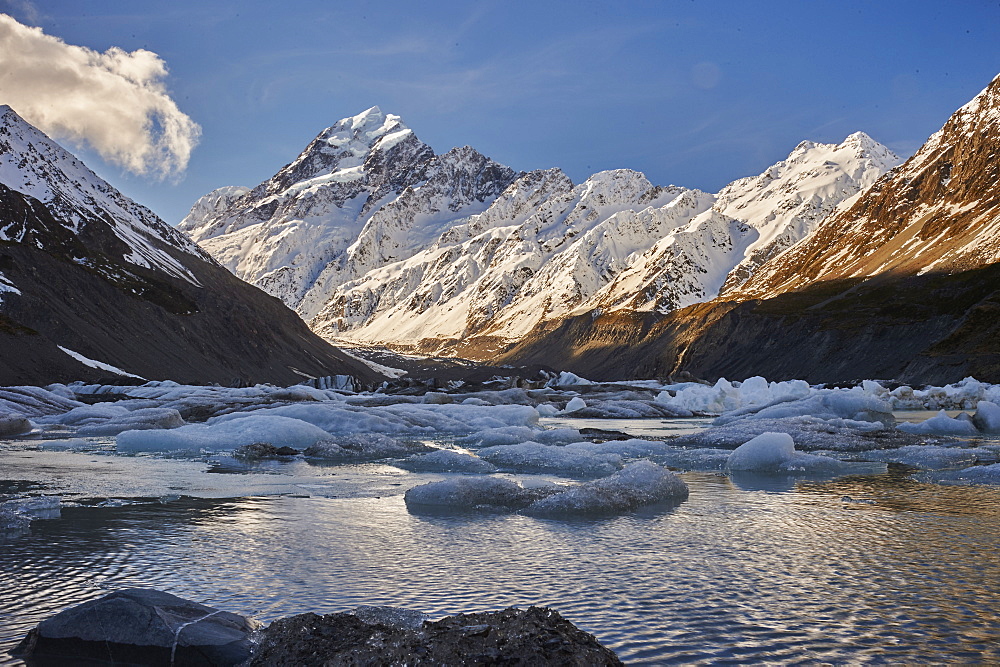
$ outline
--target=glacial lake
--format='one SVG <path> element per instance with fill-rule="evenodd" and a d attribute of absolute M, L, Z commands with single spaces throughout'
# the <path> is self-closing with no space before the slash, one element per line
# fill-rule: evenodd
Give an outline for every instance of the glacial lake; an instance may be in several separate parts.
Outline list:
<path fill-rule="evenodd" d="M 0 495 L 60 494 L 65 500 L 57 518 L 35 520 L 26 534 L 0 539 L 0 663 L 17 664 L 6 652 L 35 624 L 59 610 L 123 587 L 151 587 L 266 621 L 304 611 L 335 612 L 361 605 L 392 605 L 420 610 L 430 616 L 532 605 L 549 605 L 633 664 L 998 662 L 1000 651 L 1000 488 L 924 484 L 895 466 L 883 474 L 830 480 L 705 472 L 683 472 L 690 498 L 607 518 L 546 519 L 514 514 L 407 510 L 402 494 L 414 485 L 450 477 L 448 473 L 414 473 L 383 463 L 319 466 L 300 460 L 244 464 L 219 456 L 198 459 L 112 454 L 111 437 L 83 452 L 41 448 L 36 440 L 0 441 Z M 618 430 L 685 428 L 655 419 L 637 424 L 615 421 Z M 524 484 L 560 479 L 549 475 L 515 475 Z"/>

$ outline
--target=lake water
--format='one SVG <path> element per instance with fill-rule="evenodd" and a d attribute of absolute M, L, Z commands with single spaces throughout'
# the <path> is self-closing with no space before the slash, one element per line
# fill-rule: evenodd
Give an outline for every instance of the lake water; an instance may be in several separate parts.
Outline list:
<path fill-rule="evenodd" d="M 334 612 L 365 604 L 410 607 L 433 616 L 535 604 L 551 606 L 633 664 L 803 662 L 1000 662 L 1000 491 L 995 488 L 933 485 L 914 481 L 903 471 L 828 481 L 692 472 L 682 474 L 691 491 L 689 499 L 606 519 L 542 519 L 513 514 L 408 511 L 401 494 L 410 487 L 449 475 L 409 472 L 384 464 L 317 466 L 300 461 L 243 466 L 222 456 L 206 461 L 148 456 L 119 456 L 100 451 L 69 452 L 38 449 L 35 442 L 7 442 L 0 451 L 0 494 L 59 493 L 67 500 L 58 518 L 34 521 L 28 534 L 0 541 L 0 655 L 10 649 L 30 627 L 60 609 L 123 587 L 152 587 L 266 621 L 303 611 Z M 557 478 L 518 474 L 522 482 Z"/>

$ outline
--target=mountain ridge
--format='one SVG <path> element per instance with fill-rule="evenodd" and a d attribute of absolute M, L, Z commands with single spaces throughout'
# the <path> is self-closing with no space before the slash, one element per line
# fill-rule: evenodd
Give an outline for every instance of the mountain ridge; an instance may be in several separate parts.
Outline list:
<path fill-rule="evenodd" d="M 6 106 L 0 114 L 0 384 L 45 384 L 55 381 L 135 376 L 196 382 L 247 383 L 270 381 L 292 384 L 311 376 L 351 375 L 363 382 L 374 382 L 379 375 L 320 340 L 283 304 L 237 279 L 183 234 L 103 181 L 74 156 L 17 115 Z"/>
<path fill-rule="evenodd" d="M 455 353 L 469 336 L 510 344 L 540 324 L 584 311 L 633 308 L 664 312 L 709 299 L 744 282 L 763 261 L 811 232 L 822 218 L 900 161 L 893 153 L 861 132 L 838 144 L 803 143 L 762 175 L 736 180 L 716 195 L 676 186 L 654 186 L 643 174 L 625 169 L 598 172 L 577 186 L 557 168 L 517 174 L 467 147 L 429 158 L 400 118 L 374 108 L 342 120 L 320 133 L 291 165 L 244 195 L 226 201 L 222 215 L 213 203 L 228 193 L 209 194 L 182 223 L 221 263 L 295 307 L 313 329 L 330 340 L 346 339 L 440 354 Z M 428 177 L 435 167 L 412 171 L 418 180 L 396 186 L 397 196 L 375 201 L 380 191 L 339 197 L 341 162 L 318 163 L 313 157 L 332 135 L 353 148 L 347 164 L 357 183 L 387 168 L 377 142 L 390 130 L 395 142 L 412 141 L 414 148 L 404 159 L 445 166 L 456 153 L 476 156 L 475 164 L 439 170 L 440 182 Z M 267 209 L 265 195 L 277 196 L 276 181 L 285 189 L 310 190 L 329 204 L 318 214 L 303 201 Z M 441 193 L 444 213 L 429 223 L 418 218 Z M 471 181 L 488 185 L 454 201 L 455 184 Z M 293 165 L 320 165 L 299 174 Z M 377 127 L 367 139 L 357 127 Z"/>
<path fill-rule="evenodd" d="M 498 363 L 545 358 L 551 363 L 597 379 L 613 379 L 623 368 L 662 377 L 684 372 L 711 379 L 723 376 L 738 379 L 760 374 L 776 380 L 802 377 L 811 382 L 843 382 L 875 377 L 911 383 L 949 383 L 970 375 L 986 381 L 1000 381 L 1000 194 L 995 187 L 1000 171 L 1000 75 L 976 97 L 953 114 L 906 163 L 886 173 L 859 196 L 822 221 L 814 232 L 769 260 L 742 285 L 709 302 L 690 306 L 656 319 L 639 312 L 573 317 L 536 330 L 499 354 Z"/>

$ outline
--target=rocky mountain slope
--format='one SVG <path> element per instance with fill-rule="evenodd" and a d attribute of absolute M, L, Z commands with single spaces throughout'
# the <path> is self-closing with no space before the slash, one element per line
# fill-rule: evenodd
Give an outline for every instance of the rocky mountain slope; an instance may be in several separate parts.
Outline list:
<path fill-rule="evenodd" d="M 0 384 L 42 384 L 58 380 L 113 378 L 127 376 L 199 382 L 299 382 L 305 377 L 344 374 L 374 381 L 373 371 L 320 340 L 283 304 L 233 276 L 184 235 L 114 189 L 56 143 L 4 106 L 0 108 Z"/>
<path fill-rule="evenodd" d="M 870 279 L 877 276 L 940 273 L 952 274 L 1000 261 L 1000 191 L 997 187 L 1000 167 L 1000 77 L 996 78 L 987 88 L 959 110 L 904 165 L 848 209 L 826 221 L 813 236 L 773 262 L 741 288 L 741 298 L 771 296 L 823 281 L 842 279 Z"/>
<path fill-rule="evenodd" d="M 544 358 L 548 363 L 600 378 L 617 377 L 621 374 L 664 375 L 686 371 L 702 377 L 765 375 L 771 379 L 800 378 L 821 382 L 877 377 L 921 383 L 955 381 L 969 375 L 992 382 L 1000 380 L 1000 198 L 1000 76 L 977 97 L 957 111 L 905 164 L 885 175 L 857 199 L 820 223 L 813 233 L 763 264 L 748 280 L 725 291 L 722 297 L 656 318 L 636 311 L 565 319 L 546 328 L 537 328 L 500 359 L 527 361 Z"/>
<path fill-rule="evenodd" d="M 540 326 L 577 313 L 625 310 L 665 313 L 737 288 L 768 258 L 810 233 L 825 216 L 874 182 L 900 159 L 861 132 L 834 146 L 804 142 L 785 159 L 757 177 L 738 180 L 716 195 L 674 186 L 656 187 L 640 173 L 624 169 L 598 173 L 578 185 L 556 168 L 517 174 L 466 147 L 436 157 L 397 117 L 374 108 L 324 130 L 294 162 L 254 189 L 228 188 L 208 194 L 180 225 L 225 266 L 295 307 L 319 334 L 430 352 L 457 352 L 485 358 Z"/>

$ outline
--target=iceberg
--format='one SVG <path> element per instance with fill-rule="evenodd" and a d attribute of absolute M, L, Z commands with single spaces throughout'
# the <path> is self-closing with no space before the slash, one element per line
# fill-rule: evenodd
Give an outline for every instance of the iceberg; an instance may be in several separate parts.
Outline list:
<path fill-rule="evenodd" d="M 234 450 L 239 447 L 256 443 L 266 443 L 279 447 L 284 446 L 302 449 L 331 438 L 330 433 L 304 421 L 281 416 L 250 414 L 239 414 L 228 420 L 207 424 L 192 424 L 173 429 L 129 430 L 118 435 L 117 442 L 118 452 L 216 451 Z"/>
<path fill-rule="evenodd" d="M 880 464 L 870 464 L 841 461 L 830 457 L 797 452 L 792 437 L 786 433 L 765 432 L 741 445 L 730 454 L 725 465 L 725 471 L 768 473 L 804 473 L 839 474 L 884 472 L 886 468 Z"/>
<path fill-rule="evenodd" d="M 609 476 L 569 487 L 550 484 L 526 488 L 511 480 L 495 477 L 464 477 L 416 486 L 405 493 L 404 500 L 411 511 L 422 506 L 454 509 L 504 511 L 519 511 L 530 515 L 547 517 L 614 514 L 632 510 L 642 506 L 670 500 L 681 501 L 689 495 L 688 487 L 677 475 L 648 461 L 638 461 Z"/>
<path fill-rule="evenodd" d="M 512 470 L 520 472 L 547 472 L 565 474 L 598 476 L 611 474 L 620 467 L 621 459 L 617 454 L 601 454 L 565 447 L 545 445 L 537 442 L 528 441 L 520 444 L 488 447 L 478 451 L 479 456 L 502 469 Z"/>
<path fill-rule="evenodd" d="M 638 461 L 607 477 L 582 484 L 548 496 L 533 503 L 523 511 L 527 514 L 538 516 L 559 516 L 619 513 L 666 500 L 682 500 L 690 494 L 687 485 L 680 477 L 666 469 L 647 461 Z"/>
<path fill-rule="evenodd" d="M 911 423 L 907 422 L 899 424 L 897 428 L 902 431 L 913 434 L 921 434 L 951 436 L 960 436 L 973 437 L 980 434 L 973 422 L 972 418 L 967 415 L 965 419 L 949 417 L 943 409 L 935 416 L 919 423 Z"/>
<path fill-rule="evenodd" d="M 417 455 L 395 464 L 398 467 L 413 471 L 437 472 L 492 473 L 497 472 L 498 468 L 494 465 L 474 455 L 454 450 L 441 449 L 433 452 Z"/>

